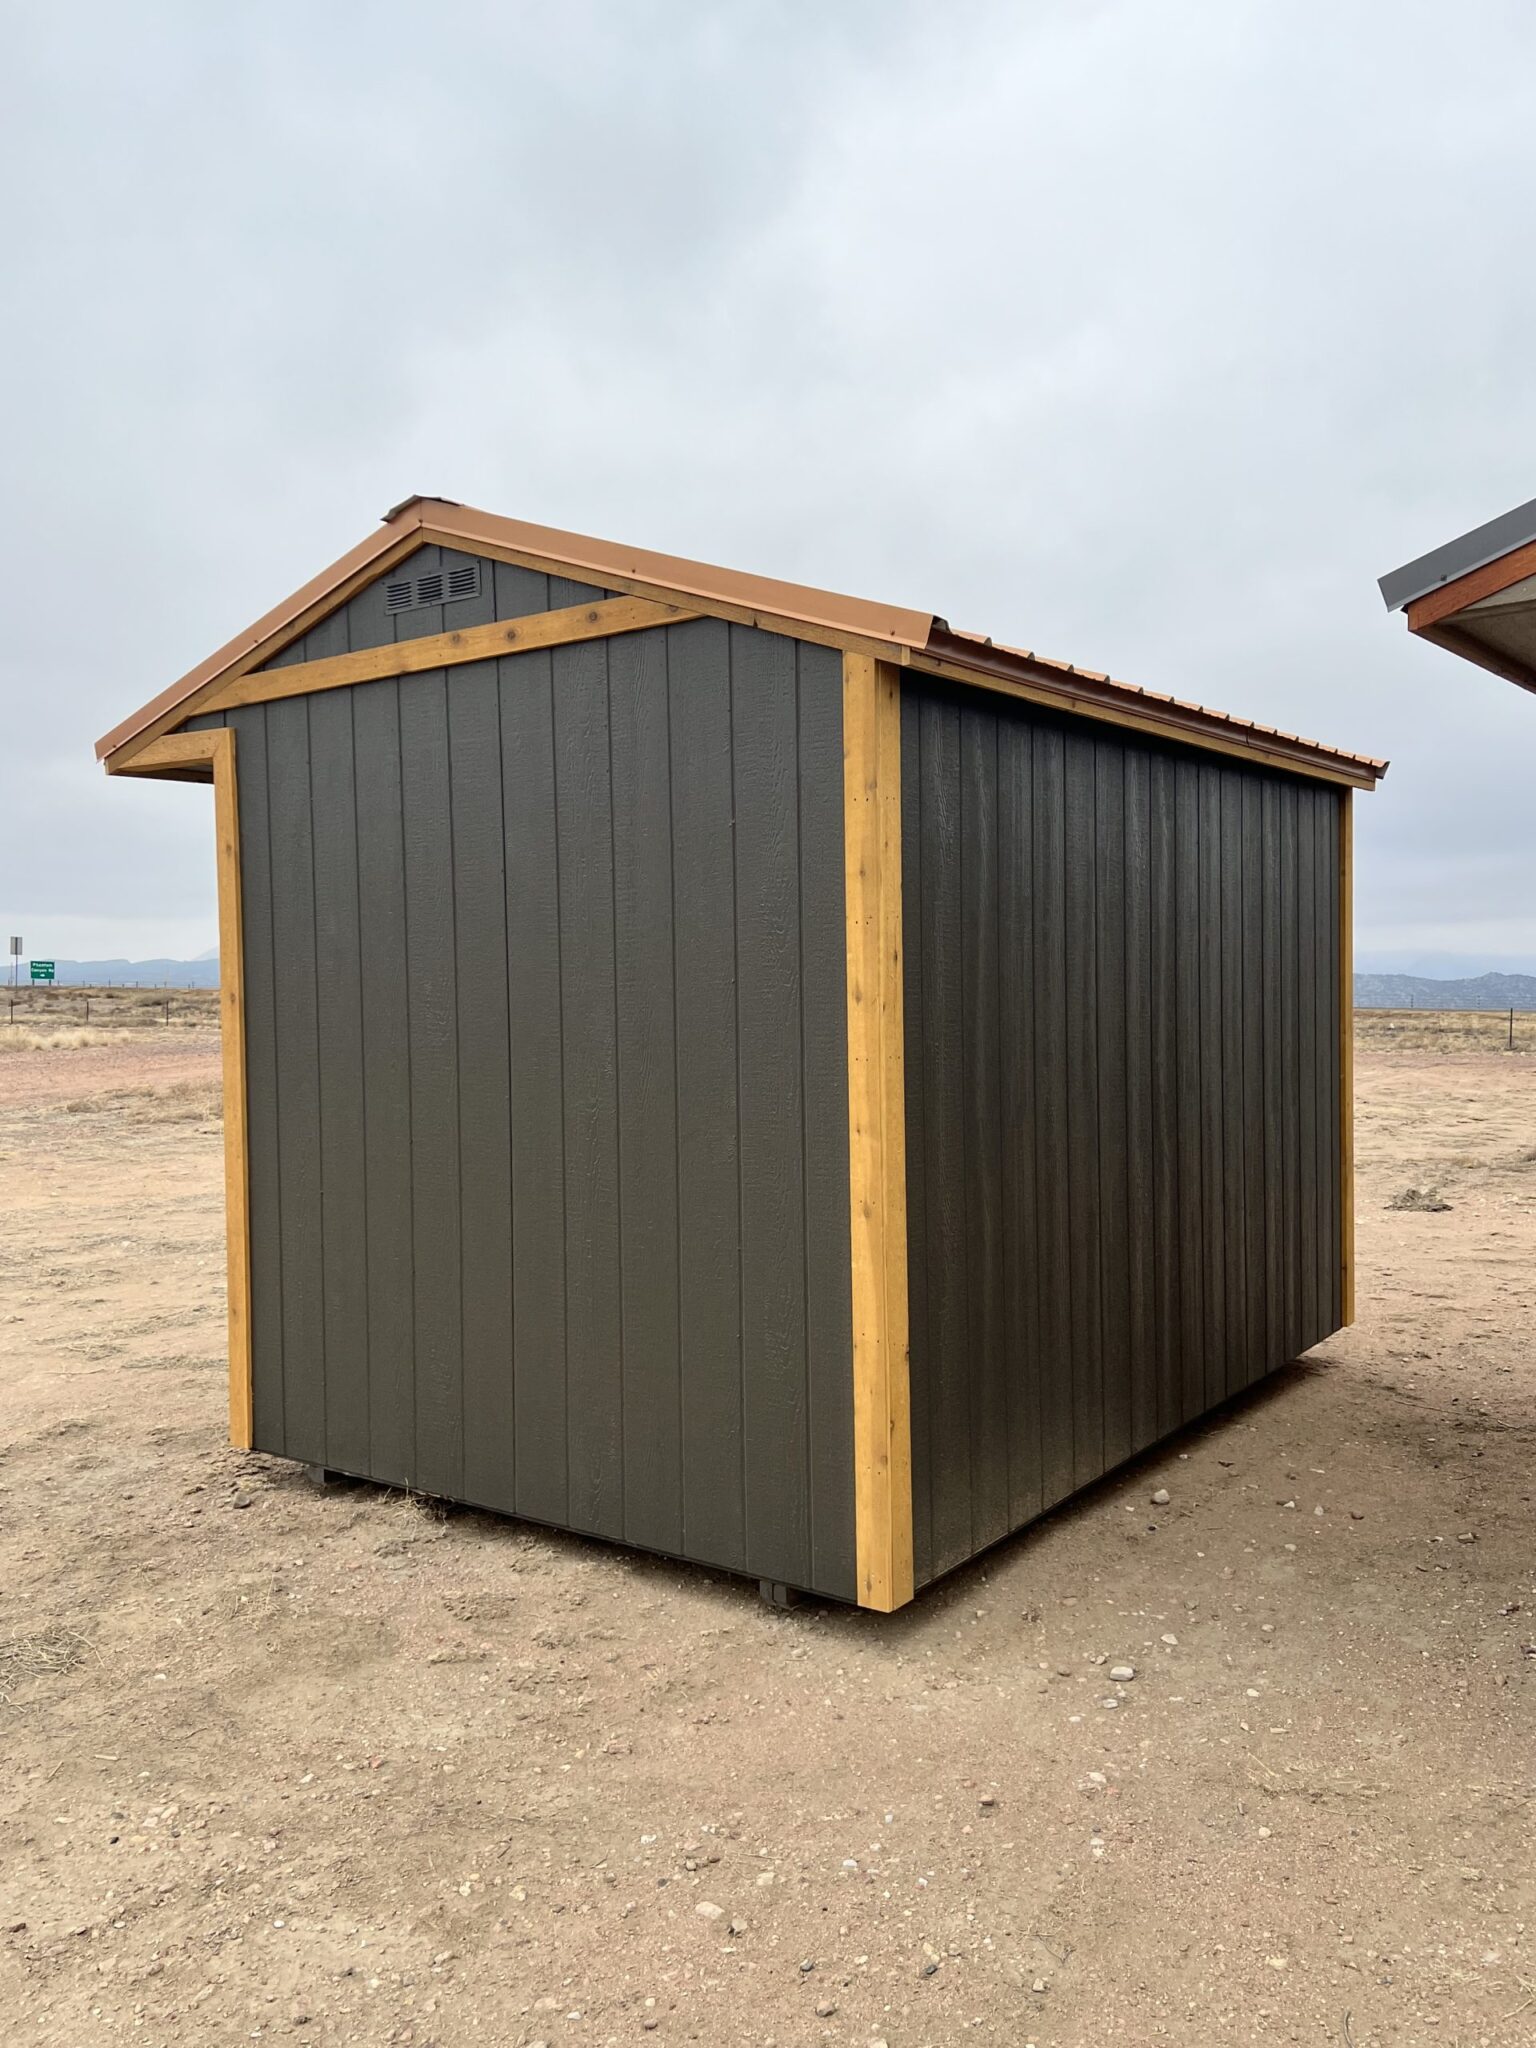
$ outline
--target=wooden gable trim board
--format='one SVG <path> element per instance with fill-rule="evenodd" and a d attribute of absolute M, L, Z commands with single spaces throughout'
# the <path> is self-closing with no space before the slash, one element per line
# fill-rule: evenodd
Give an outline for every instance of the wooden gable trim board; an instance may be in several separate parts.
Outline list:
<path fill-rule="evenodd" d="M 272 669 L 253 670 L 228 681 L 199 706 L 205 713 L 405 675 L 444 670 L 449 667 L 532 650 L 615 636 L 695 619 L 697 612 L 649 600 L 626 597 L 549 611 Z"/>
<path fill-rule="evenodd" d="M 285 605 L 275 608 L 247 632 L 221 650 L 98 742 L 96 751 L 109 773 L 122 771 L 142 748 L 208 708 L 208 699 L 231 680 L 261 666 L 422 545 L 419 531 L 413 529 L 382 549 L 355 550 L 298 592 L 301 608 L 290 615 Z"/>
<path fill-rule="evenodd" d="M 137 748 L 133 760 L 112 772 L 151 777 L 205 780 L 205 775 L 189 776 L 187 770 L 209 769 L 214 789 L 219 928 L 220 1002 L 226 1217 L 229 1439 L 238 1449 L 251 1447 L 253 1419 L 244 967 L 236 741 L 233 729 L 217 729 L 159 737 Z"/>
<path fill-rule="evenodd" d="M 914 1597 L 907 1270 L 901 872 L 900 670 L 863 653 L 848 653 L 843 666 L 845 885 L 855 1499 L 857 1600 L 866 1607 L 889 1612 Z"/>

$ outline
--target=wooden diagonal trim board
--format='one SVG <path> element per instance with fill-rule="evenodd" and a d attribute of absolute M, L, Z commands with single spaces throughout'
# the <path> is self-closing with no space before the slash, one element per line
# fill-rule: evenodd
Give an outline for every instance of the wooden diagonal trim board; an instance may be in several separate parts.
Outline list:
<path fill-rule="evenodd" d="M 227 728 L 167 735 L 148 742 L 113 772 L 150 777 L 208 768 L 214 785 L 220 957 L 220 1008 L 226 1204 L 229 1435 L 233 1446 L 250 1448 L 253 1428 L 250 1264 L 243 965 L 243 929 L 235 733 Z"/>
<path fill-rule="evenodd" d="M 844 799 L 856 1566 L 857 1599 L 862 1606 L 888 1612 L 912 1599 L 914 1586 L 908 1332 L 901 877 L 900 670 L 862 653 L 844 656 Z"/>
<path fill-rule="evenodd" d="M 435 671 L 461 664 L 684 622 L 699 615 L 690 609 L 626 596 L 480 625 L 278 668 L 253 671 L 231 680 L 200 706 L 205 713 L 398 676 Z"/>

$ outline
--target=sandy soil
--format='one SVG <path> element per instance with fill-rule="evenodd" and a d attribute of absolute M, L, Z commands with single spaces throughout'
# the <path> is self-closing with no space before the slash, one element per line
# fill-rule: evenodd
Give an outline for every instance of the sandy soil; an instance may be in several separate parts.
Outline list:
<path fill-rule="evenodd" d="M 777 1615 L 727 1579 L 361 1488 L 316 1495 L 290 1467 L 224 1449 L 220 1139 L 193 1089 L 157 1101 L 174 1055 L 86 1049 L 0 1070 L 0 2010 L 6 2043 L 169 2042 L 729 2044 L 1164 2043 L 1527 2044 L 1536 2039 L 1531 1800 L 1536 1768 L 1533 1301 L 1536 1278 L 1536 1065 L 1508 1057 L 1365 1054 L 1360 1069 L 1360 1323 L 1305 1364 L 888 1620 L 815 1606 Z M 1437 1187 L 1450 1208 L 1420 1213 L 1384 1206 L 1408 1187 Z"/>

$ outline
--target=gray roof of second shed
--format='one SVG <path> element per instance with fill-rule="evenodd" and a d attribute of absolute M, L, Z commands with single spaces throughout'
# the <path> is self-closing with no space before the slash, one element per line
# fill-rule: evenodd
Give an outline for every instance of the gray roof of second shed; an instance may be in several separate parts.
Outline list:
<path fill-rule="evenodd" d="M 1536 498 L 1403 565 L 1379 579 L 1379 587 L 1388 611 L 1401 609 L 1416 599 L 1513 551 L 1536 539 Z"/>

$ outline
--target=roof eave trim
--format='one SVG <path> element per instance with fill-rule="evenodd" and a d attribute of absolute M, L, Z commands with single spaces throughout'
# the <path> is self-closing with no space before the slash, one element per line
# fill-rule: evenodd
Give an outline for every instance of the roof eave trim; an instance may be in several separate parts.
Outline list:
<path fill-rule="evenodd" d="M 1404 609 L 1409 603 L 1492 563 L 1536 539 L 1536 500 L 1532 500 L 1438 547 L 1378 579 L 1378 586 L 1388 612 Z"/>

